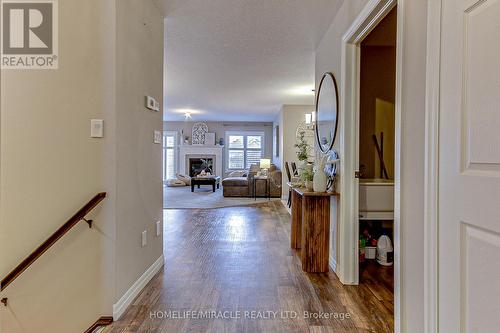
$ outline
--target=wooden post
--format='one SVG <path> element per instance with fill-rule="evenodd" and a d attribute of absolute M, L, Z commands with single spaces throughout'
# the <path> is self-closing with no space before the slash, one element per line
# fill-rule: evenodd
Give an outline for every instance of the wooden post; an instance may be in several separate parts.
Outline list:
<path fill-rule="evenodd" d="M 292 199 L 292 206 L 291 211 L 292 209 L 291 233 L 291 248 L 296 249 L 300 249 L 301 247 L 302 218 L 302 203 L 303 197 L 293 190 L 291 191 Z"/>
<path fill-rule="evenodd" d="M 301 251 L 302 269 L 307 272 L 311 272 L 316 273 L 329 271 L 329 247 L 330 225 L 330 196 L 303 196 L 302 223 L 302 244 Z"/>

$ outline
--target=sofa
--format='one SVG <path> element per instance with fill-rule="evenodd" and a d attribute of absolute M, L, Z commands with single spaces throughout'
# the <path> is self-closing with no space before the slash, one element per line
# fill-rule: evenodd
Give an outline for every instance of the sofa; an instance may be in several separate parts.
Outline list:
<path fill-rule="evenodd" d="M 222 180 L 223 192 L 223 197 L 254 197 L 254 184 L 253 179 L 254 177 L 260 169 L 258 165 L 254 163 L 249 170 L 231 174 Z M 282 189 L 282 172 L 272 163 L 270 168 L 268 171 L 270 185 L 270 197 L 277 198 L 281 197 Z M 257 197 L 265 197 L 267 193 L 266 184 L 264 181 L 258 181 L 256 185 Z"/>

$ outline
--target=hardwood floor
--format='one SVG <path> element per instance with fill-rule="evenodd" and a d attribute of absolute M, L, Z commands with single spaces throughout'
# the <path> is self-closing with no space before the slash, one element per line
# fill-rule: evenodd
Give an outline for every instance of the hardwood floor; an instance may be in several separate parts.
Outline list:
<path fill-rule="evenodd" d="M 164 222 L 164 250 L 166 261 L 165 267 L 148 285 L 133 303 L 121 319 L 108 328 L 106 332 L 316 332 L 391 332 L 393 328 L 393 311 L 373 288 L 366 285 L 354 286 L 343 286 L 332 272 L 321 274 L 309 274 L 302 271 L 299 253 L 290 248 L 290 216 L 279 201 L 252 206 L 197 210 L 166 210 Z M 215 317 L 231 316 L 237 318 L 178 318 L 194 314 L 186 311 L 229 311 L 215 313 Z M 332 318 L 306 318 L 303 313 L 314 315 L 328 313 Z M 266 318 L 250 318 L 260 316 Z M 198 316 L 205 314 L 197 312 Z"/>

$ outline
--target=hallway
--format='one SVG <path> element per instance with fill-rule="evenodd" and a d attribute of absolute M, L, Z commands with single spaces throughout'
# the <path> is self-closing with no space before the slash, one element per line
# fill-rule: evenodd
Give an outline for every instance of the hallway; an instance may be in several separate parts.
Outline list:
<path fill-rule="evenodd" d="M 328 274 L 307 274 L 302 271 L 298 254 L 289 247 L 290 216 L 279 201 L 251 206 L 203 210 L 164 210 L 164 239 L 165 267 L 146 287 L 119 321 L 107 328 L 105 332 L 315 332 L 393 332 L 393 303 L 384 300 L 387 293 L 383 286 L 366 284 L 362 286 L 343 286 L 332 272 Z M 225 313 L 216 312 L 215 316 L 233 318 L 185 318 L 194 313 L 185 311 L 229 311 Z M 331 318 L 306 318 L 305 314 L 312 316 L 324 313 Z"/>

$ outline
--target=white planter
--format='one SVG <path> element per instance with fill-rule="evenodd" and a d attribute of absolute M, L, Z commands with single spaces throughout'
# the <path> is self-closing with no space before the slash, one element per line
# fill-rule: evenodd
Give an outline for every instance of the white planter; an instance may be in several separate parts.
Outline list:
<path fill-rule="evenodd" d="M 318 170 L 314 175 L 313 182 L 313 188 L 314 192 L 326 192 L 327 186 L 327 179 L 326 175 L 322 170 Z"/>

